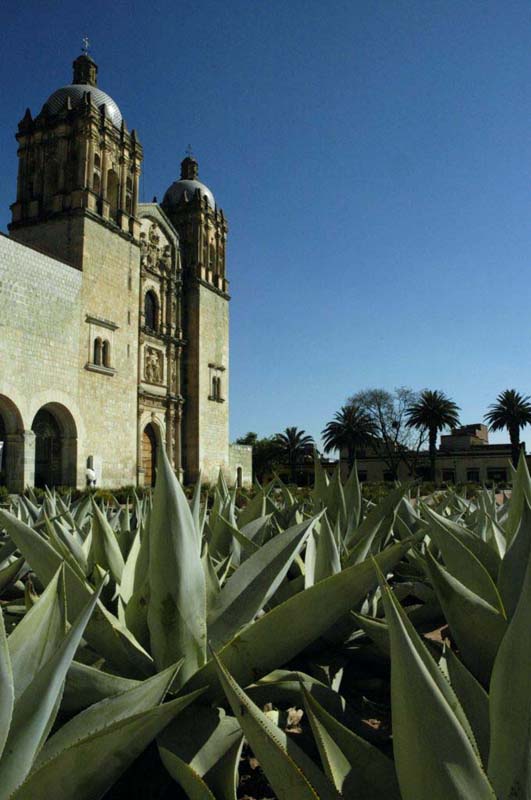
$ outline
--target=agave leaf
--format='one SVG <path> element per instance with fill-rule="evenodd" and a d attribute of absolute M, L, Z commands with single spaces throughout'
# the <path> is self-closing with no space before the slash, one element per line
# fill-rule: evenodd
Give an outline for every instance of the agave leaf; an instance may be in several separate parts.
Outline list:
<path fill-rule="evenodd" d="M 481 597 L 473 592 L 437 563 L 428 550 L 426 561 L 430 577 L 447 621 L 466 665 L 483 685 L 488 685 L 493 664 L 499 646 L 507 627 L 507 622 L 501 614 Z"/>
<path fill-rule="evenodd" d="M 255 541 L 260 545 L 262 542 L 263 536 L 269 525 L 271 518 L 271 513 L 262 516 L 240 527 L 241 532 L 250 540 Z"/>
<path fill-rule="evenodd" d="M 135 570 L 141 547 L 140 536 L 139 529 L 132 540 L 122 573 L 121 580 L 119 587 L 120 595 L 126 605 L 133 594 L 135 586 Z"/>
<path fill-rule="evenodd" d="M 344 494 L 347 513 L 347 524 L 345 534 L 347 540 L 350 540 L 353 533 L 359 525 L 361 517 L 362 495 L 358 474 L 357 462 L 355 460 L 344 488 Z"/>
<path fill-rule="evenodd" d="M 200 552 L 201 550 L 201 546 L 203 531 L 204 516 L 201 520 L 201 491 L 202 485 L 201 478 L 201 474 L 199 474 L 194 489 L 191 505 L 191 512 L 195 528 L 197 545 Z"/>
<path fill-rule="evenodd" d="M 25 563 L 25 559 L 21 557 L 10 563 L 10 564 L 0 571 L 0 596 L 2 592 L 16 581 Z"/>
<path fill-rule="evenodd" d="M 508 516 L 504 526 L 507 540 L 508 545 L 520 526 L 525 500 L 531 507 L 531 479 L 528 469 L 525 454 L 521 451 L 516 472 L 513 477 L 511 499 Z"/>
<path fill-rule="evenodd" d="M 382 597 L 389 629 L 391 646 L 391 692 L 395 765 L 403 800 L 418 800 L 429 797 L 434 800 L 497 800 L 483 770 L 469 723 L 452 688 L 434 661 L 380 573 Z"/>
<path fill-rule="evenodd" d="M 341 571 L 341 562 L 337 542 L 329 522 L 326 513 L 321 519 L 321 528 L 317 542 L 316 551 L 316 557 L 314 577 L 315 583 Z"/>
<path fill-rule="evenodd" d="M 191 800 L 236 800 L 237 769 L 242 742 L 242 736 L 240 727 L 235 717 L 227 716 L 223 710 L 206 707 L 189 706 L 175 723 L 170 724 L 158 738 L 159 751 L 163 762 L 172 776 L 181 786 Z"/>
<path fill-rule="evenodd" d="M 308 539 L 304 559 L 304 585 L 307 589 L 320 580 L 341 571 L 341 563 L 335 536 L 325 513 L 314 528 L 311 535 Z"/>
<path fill-rule="evenodd" d="M 342 531 L 346 529 L 347 519 L 347 510 L 343 488 L 341 481 L 340 468 L 339 462 L 334 471 L 329 483 L 326 502 L 327 513 L 331 521 L 334 525 L 338 522 Z"/>
<path fill-rule="evenodd" d="M 0 784 L 7 797 L 24 781 L 53 724 L 57 713 L 65 678 L 88 621 L 96 605 L 99 594 L 99 590 L 91 596 L 60 645 L 27 687 L 15 704 L 10 728 L 0 766 Z"/>
<path fill-rule="evenodd" d="M 14 700 L 14 686 L 13 677 L 5 628 L 2 610 L 0 608 L 0 759 L 7 739 L 13 712 Z"/>
<path fill-rule="evenodd" d="M 265 509 L 266 505 L 265 498 L 265 494 L 263 490 L 259 490 L 253 498 L 239 512 L 237 520 L 239 529 L 242 530 L 247 525 L 261 518 L 265 515 Z"/>
<path fill-rule="evenodd" d="M 223 520 L 226 524 L 235 542 L 236 547 L 240 546 L 238 549 L 242 560 L 251 554 L 256 552 L 260 549 L 259 545 L 254 542 L 250 539 L 241 531 L 237 528 L 231 525 L 227 520 Z"/>
<path fill-rule="evenodd" d="M 468 535 L 465 529 L 454 523 L 438 515 L 425 506 L 424 510 L 430 521 L 429 535 L 441 552 L 447 568 L 453 576 L 495 608 L 504 614 L 503 604 L 494 580 L 488 570 L 471 548 L 480 543 L 493 555 L 493 550 L 476 536 Z M 499 559 L 494 567 L 496 575 L 499 565 Z"/>
<path fill-rule="evenodd" d="M 151 659 L 134 638 L 102 604 L 98 603 L 97 611 L 90 620 L 84 635 L 87 640 L 105 659 L 111 665 L 124 675 L 134 677 L 149 675 L 154 671 Z M 7 512 L 0 509 L 0 521 L 43 583 L 48 584 L 63 562 L 53 548 L 42 536 Z M 82 581 L 69 565 L 65 563 L 65 580 L 68 614 L 70 621 L 79 613 L 94 591 Z"/>
<path fill-rule="evenodd" d="M 182 788 L 185 792 L 188 800 L 224 800 L 223 796 L 216 798 L 200 775 L 191 766 L 168 749 L 159 745 L 159 753 L 162 761 L 168 772 L 171 776 Z"/>
<path fill-rule="evenodd" d="M 39 671 L 58 648 L 66 633 L 66 603 L 64 585 L 64 566 L 61 566 L 39 599 L 14 629 L 8 639 L 8 645 L 14 680 L 15 700 L 17 700 Z"/>
<path fill-rule="evenodd" d="M 299 592 L 271 610 L 238 635 L 220 651 L 220 656 L 240 684 L 247 685 L 289 661 L 323 634 L 343 615 L 359 604 L 369 591 L 375 587 L 377 580 L 370 561 L 347 568 L 304 591 Z M 209 700 L 219 697 L 219 684 L 213 662 L 211 660 L 189 680 L 186 689 L 190 690 L 208 684 L 209 688 L 205 698 Z M 391 570 L 409 548 L 410 544 L 406 542 L 391 546 L 375 558 L 385 572 Z"/>
<path fill-rule="evenodd" d="M 139 682 L 124 692 L 105 698 L 83 710 L 62 726 L 45 744 L 35 762 L 34 769 L 38 770 L 44 763 L 55 758 L 74 743 L 104 730 L 105 728 L 129 717 L 148 710 L 159 704 L 163 699 L 182 663 L 181 662 L 143 681 Z"/>
<path fill-rule="evenodd" d="M 380 651 L 389 658 L 390 656 L 390 647 L 389 632 L 387 624 L 384 620 L 369 616 L 360 614 L 352 611 L 351 613 L 364 633 L 372 639 Z"/>
<path fill-rule="evenodd" d="M 487 765 L 488 759 L 490 734 L 489 729 L 489 696 L 479 683 L 449 647 L 445 651 L 445 659 L 451 684 L 470 722 L 483 764 Z"/>
<path fill-rule="evenodd" d="M 500 800 L 527 800 L 531 795 L 531 763 L 530 759 L 531 745 L 531 669 L 531 630 L 529 622 L 531 618 L 531 558 L 529 558 L 520 597 L 506 633 L 500 645 L 493 668 L 490 689 L 490 708 L 491 740 L 488 773 Z"/>
<path fill-rule="evenodd" d="M 511 618 L 518 604 L 527 568 L 531 555 L 531 508 L 525 497 L 521 503 L 522 512 L 520 522 L 513 535 L 500 566 L 498 581 L 499 590 L 504 602 L 508 618 Z"/>
<path fill-rule="evenodd" d="M 124 560 L 115 533 L 104 515 L 93 499 L 92 504 L 93 519 L 92 524 L 92 549 L 91 553 L 94 563 L 98 564 L 106 570 L 109 570 L 114 581 L 118 584 L 120 584 L 124 567 Z"/>
<path fill-rule="evenodd" d="M 301 682 L 305 708 L 326 774 L 340 794 L 352 800 L 365 800 L 369 797 L 373 800 L 401 800 L 393 762 L 372 745 L 340 723 L 336 718 L 325 710 L 306 688 Z"/>
<path fill-rule="evenodd" d="M 237 540 L 234 536 L 234 532 L 238 527 L 225 518 L 223 511 L 215 514 L 211 514 L 208 520 L 207 525 L 210 533 L 209 544 L 211 554 L 218 559 L 223 559 L 232 552 L 237 561 L 239 561 L 239 544 Z"/>
<path fill-rule="evenodd" d="M 214 656 L 219 679 L 231 707 L 253 752 L 258 759 L 275 793 L 279 800 L 337 800 L 340 796 L 330 782 L 303 750 L 276 725 L 252 702 L 216 656 Z"/>
<path fill-rule="evenodd" d="M 153 739 L 185 708 L 202 692 L 196 692 L 191 694 L 105 724 L 87 732 L 79 739 L 70 739 L 61 750 L 33 770 L 27 780 L 13 796 L 13 800 L 48 800 L 52 797 L 56 800 L 92 800 L 102 797 L 126 769 L 142 752 Z M 120 698 L 112 698 L 102 703 L 110 704 Z"/>
<path fill-rule="evenodd" d="M 244 562 L 227 581 L 215 599 L 208 620 L 209 639 L 212 647 L 217 648 L 229 641 L 242 626 L 250 622 L 275 592 L 284 579 L 295 557 L 299 553 L 311 532 L 317 518 L 312 519 L 292 528 L 273 538 Z"/>
<path fill-rule="evenodd" d="M 71 713 L 79 711 L 107 697 L 122 693 L 138 685 L 138 681 L 120 677 L 103 671 L 94 667 L 79 662 L 73 661 L 68 671 L 61 704 L 61 710 Z"/>
<path fill-rule="evenodd" d="M 407 483 L 391 491 L 378 505 L 371 509 L 361 524 L 344 544 L 352 551 L 348 560 L 350 564 L 359 563 L 367 557 L 371 545 L 377 534 L 383 536 L 391 529 L 396 510 L 408 488 Z"/>
<path fill-rule="evenodd" d="M 149 557 L 150 595 L 147 617 L 153 655 L 158 669 L 162 669 L 183 657 L 185 661 L 181 673 L 184 680 L 204 664 L 206 657 L 206 596 L 205 579 L 197 542 L 196 529 L 187 499 L 174 473 L 163 446 L 158 447 L 157 480 L 150 522 L 150 553 Z"/>

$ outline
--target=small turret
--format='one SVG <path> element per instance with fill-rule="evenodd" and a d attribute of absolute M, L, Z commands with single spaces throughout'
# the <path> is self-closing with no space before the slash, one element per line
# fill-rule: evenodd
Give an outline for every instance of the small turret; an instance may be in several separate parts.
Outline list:
<path fill-rule="evenodd" d="M 83 53 L 74 60 L 73 65 L 73 84 L 80 85 L 84 84 L 95 87 L 97 86 L 97 76 L 98 68 L 96 64 L 93 60 L 87 53 Z"/>

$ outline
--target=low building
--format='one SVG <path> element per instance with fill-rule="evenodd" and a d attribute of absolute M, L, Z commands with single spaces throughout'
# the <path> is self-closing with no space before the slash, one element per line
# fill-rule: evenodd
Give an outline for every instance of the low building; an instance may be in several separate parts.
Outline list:
<path fill-rule="evenodd" d="M 436 466 L 436 481 L 453 483 L 476 482 L 491 482 L 502 483 L 510 480 L 509 467 L 511 459 L 511 444 L 489 444 L 488 427 L 480 423 L 454 428 L 450 434 L 441 436 L 440 445 L 437 451 Z M 381 453 L 367 449 L 359 452 L 357 460 L 360 481 L 377 482 L 394 480 L 394 475 Z M 405 460 L 400 462 L 398 469 L 398 480 L 407 480 L 413 478 L 430 479 L 430 460 L 428 451 L 421 451 L 415 459 L 413 454 L 408 454 L 408 462 L 414 462 L 415 466 L 413 472 Z"/>

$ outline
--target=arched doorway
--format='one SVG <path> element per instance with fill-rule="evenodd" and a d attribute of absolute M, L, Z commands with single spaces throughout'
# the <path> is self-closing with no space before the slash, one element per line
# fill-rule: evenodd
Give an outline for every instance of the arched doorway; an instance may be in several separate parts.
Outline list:
<path fill-rule="evenodd" d="M 14 403 L 5 396 L 0 395 L 0 485 L 6 486 L 13 491 L 22 491 L 24 487 L 24 430 L 21 415 Z"/>
<path fill-rule="evenodd" d="M 153 426 L 150 422 L 144 429 L 142 435 L 142 467 L 144 471 L 144 485 L 153 487 L 155 485 L 156 473 L 157 447 L 157 437 Z"/>
<path fill-rule="evenodd" d="M 48 403 L 37 412 L 32 424 L 32 429 L 35 434 L 35 485 L 41 488 L 45 486 L 51 487 L 59 485 L 76 486 L 77 434 L 75 423 L 71 414 L 64 406 L 56 403 Z"/>

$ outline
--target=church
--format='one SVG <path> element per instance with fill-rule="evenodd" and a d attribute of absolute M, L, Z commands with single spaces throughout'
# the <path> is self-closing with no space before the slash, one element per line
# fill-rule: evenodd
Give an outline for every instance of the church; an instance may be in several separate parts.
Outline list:
<path fill-rule="evenodd" d="M 199 180 L 198 163 L 190 153 L 182 160 L 180 177 L 169 186 L 161 203 L 140 203 L 138 186 L 144 152 L 136 131 L 128 128 L 115 101 L 98 86 L 98 67 L 86 51 L 73 61 L 73 82 L 53 92 L 35 117 L 28 108 L 18 127 L 18 180 L 8 237 L 0 233 L 0 482 L 17 492 L 28 486 L 85 486 L 88 481 L 102 487 L 154 485 L 157 447 L 163 446 L 182 482 L 215 482 L 221 468 L 229 483 L 242 485 L 251 481 L 251 448 L 229 444 L 229 289 L 226 271 L 227 221 L 211 190 Z"/>

